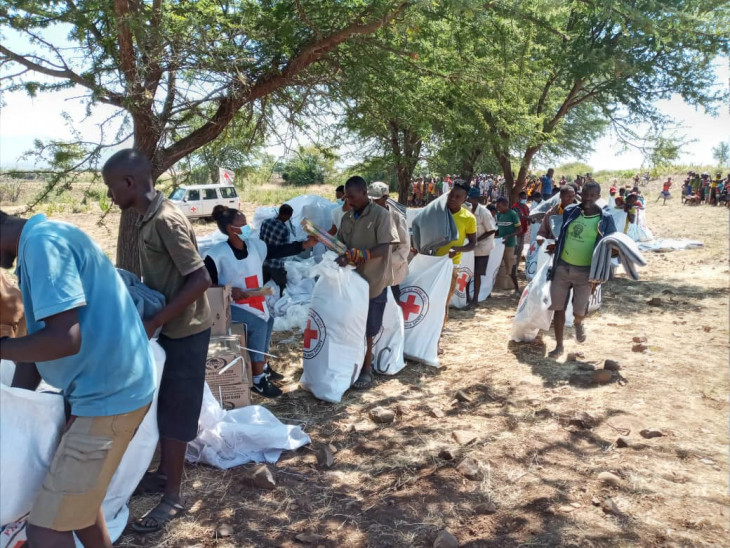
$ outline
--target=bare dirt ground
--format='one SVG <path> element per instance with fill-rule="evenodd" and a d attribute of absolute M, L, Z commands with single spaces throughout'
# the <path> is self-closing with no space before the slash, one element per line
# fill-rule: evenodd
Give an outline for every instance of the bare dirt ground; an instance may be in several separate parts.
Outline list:
<path fill-rule="evenodd" d="M 579 362 L 553 361 L 544 356 L 555 345 L 551 331 L 531 345 L 507 342 L 517 299 L 499 291 L 476 311 L 454 311 L 446 326 L 441 369 L 411 363 L 396 377 L 380 377 L 372 391 L 349 391 L 340 404 L 323 403 L 297 387 L 301 366 L 301 337 L 295 333 L 275 333 L 272 353 L 283 356 L 274 366 L 286 374 L 285 395 L 275 402 L 259 400 L 282 420 L 302 424 L 313 440 L 312 446 L 284 454 L 273 469 L 278 486 L 269 492 L 247 487 L 240 479 L 244 467 L 223 471 L 203 466 L 187 466 L 185 484 L 190 510 L 164 533 L 144 537 L 127 532 L 119 546 L 222 547 L 298 546 L 303 539 L 314 546 L 341 547 L 431 546 L 438 532 L 447 528 L 465 547 L 559 546 L 728 546 L 730 515 L 728 488 L 728 280 L 728 209 L 682 206 L 678 195 L 665 206 L 653 203 L 660 185 L 655 181 L 647 190 L 649 225 L 657 237 L 698 239 L 706 244 L 702 249 L 649 254 L 639 283 L 622 276 L 604 286 L 602 309 L 587 321 L 588 342 L 579 346 L 568 329 L 567 352 L 584 352 L 581 362 L 602 365 L 606 358 L 620 362 L 623 381 L 596 386 Z M 58 216 L 91 232 L 111 255 L 116 242 L 114 216 L 107 222 L 111 231 L 97 227 L 94 214 Z M 374 406 L 388 407 L 397 413 L 394 423 L 376 426 L 367 416 Z M 319 466 L 315 452 L 328 443 L 336 449 L 332 468 Z M 156 503 L 156 498 L 144 497 L 132 501 L 132 514 L 137 517 Z M 474 479 L 467 479 L 457 468 L 466 458 L 475 461 Z M 216 526 L 230 523 L 234 536 L 215 540 Z M 646 352 L 633 352 L 634 337 L 646 337 Z M 639 432 L 645 429 L 660 429 L 662 436 L 646 439 Z M 212 231 L 213 225 L 197 225 L 200 234 Z M 455 399 L 457 390 L 467 395 L 463 402 Z M 629 447 L 616 446 L 621 435 Z M 655 297 L 658 307 L 646 304 Z"/>

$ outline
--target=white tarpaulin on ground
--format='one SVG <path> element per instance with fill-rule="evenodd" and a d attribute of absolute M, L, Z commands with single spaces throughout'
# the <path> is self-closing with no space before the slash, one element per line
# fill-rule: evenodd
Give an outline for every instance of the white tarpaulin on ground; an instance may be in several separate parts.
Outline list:
<path fill-rule="evenodd" d="M 474 273 L 474 251 L 466 253 L 462 253 L 461 263 L 457 267 L 457 279 L 455 291 L 449 304 L 450 307 L 461 309 L 467 308 L 467 289 L 472 280 Z"/>
<path fill-rule="evenodd" d="M 409 274 L 401 284 L 400 306 L 403 312 L 405 332 L 404 354 L 407 358 L 439 368 L 438 351 L 438 344 L 445 317 L 446 304 L 453 271 L 453 261 L 447 257 L 428 256 L 418 253 L 409 264 Z"/>
<path fill-rule="evenodd" d="M 358 378 L 366 350 L 365 337 L 369 298 L 369 285 L 352 267 L 340 267 L 334 261 L 336 254 L 328 252 L 321 263 L 311 270 L 320 276 L 313 291 L 309 314 L 303 334 L 303 372 L 299 384 L 319 399 L 331 402 L 339 402 L 344 394 Z"/>
<path fill-rule="evenodd" d="M 198 437 L 188 445 L 186 460 L 192 463 L 206 464 L 222 469 L 227 469 L 250 462 L 261 462 L 276 463 L 284 450 L 295 450 L 311 442 L 309 436 L 298 426 L 282 424 L 266 407 L 252 405 L 227 411 L 223 410 L 206 383 L 200 417 Z"/>
<path fill-rule="evenodd" d="M 405 367 L 404 350 L 404 321 L 402 311 L 395 299 L 390 288 L 387 288 L 387 300 L 383 317 L 383 322 L 380 332 L 373 339 L 373 358 L 372 367 L 378 373 L 386 375 L 395 375 Z"/>

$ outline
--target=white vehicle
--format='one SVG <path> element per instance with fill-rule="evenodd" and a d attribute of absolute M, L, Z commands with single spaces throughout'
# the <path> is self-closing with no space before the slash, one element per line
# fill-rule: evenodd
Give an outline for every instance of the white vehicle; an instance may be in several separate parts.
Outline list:
<path fill-rule="evenodd" d="M 240 201 L 235 187 L 229 184 L 212 184 L 210 185 L 201 185 L 181 186 L 176 189 L 170 194 L 169 198 L 176 206 L 180 208 L 187 217 L 191 218 L 210 217 L 215 206 L 220 205 L 240 210 Z"/>

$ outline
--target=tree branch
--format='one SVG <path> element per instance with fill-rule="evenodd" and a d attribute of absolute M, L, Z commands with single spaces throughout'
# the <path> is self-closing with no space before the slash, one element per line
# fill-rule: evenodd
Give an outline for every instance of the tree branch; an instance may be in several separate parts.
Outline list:
<path fill-rule="evenodd" d="M 91 90 L 95 95 L 95 99 L 103 103 L 119 107 L 123 107 L 123 97 L 120 95 L 109 90 L 96 85 L 94 83 L 87 80 L 67 67 L 60 69 L 53 69 L 32 61 L 25 56 L 15 53 L 4 46 L 0 43 L 0 53 L 4 55 L 11 60 L 23 66 L 32 71 L 61 79 L 65 79 Z"/>

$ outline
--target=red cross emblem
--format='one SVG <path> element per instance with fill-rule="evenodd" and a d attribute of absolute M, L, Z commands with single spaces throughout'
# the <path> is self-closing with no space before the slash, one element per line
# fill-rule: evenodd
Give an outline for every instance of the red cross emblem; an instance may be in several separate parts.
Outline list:
<path fill-rule="evenodd" d="M 459 291 L 463 293 L 468 283 L 469 276 L 467 272 L 463 272 L 458 276 L 457 283 L 457 284 Z"/>
<path fill-rule="evenodd" d="M 319 333 L 316 329 L 312 329 L 312 320 L 308 318 L 306 327 L 303 334 L 304 336 L 304 348 L 309 349 L 311 348 L 311 344 L 312 340 L 317 340 L 319 337 Z"/>
<path fill-rule="evenodd" d="M 315 310 L 310 309 L 306 326 L 303 333 L 303 357 L 306 359 L 313 359 L 318 355 L 324 346 L 327 334 L 325 325 L 322 319 Z"/>
<path fill-rule="evenodd" d="M 401 307 L 404 318 L 406 322 L 411 314 L 417 314 L 420 310 L 421 307 L 415 303 L 416 299 L 415 295 L 410 294 L 405 302 L 402 301 L 398 303 Z"/>
<path fill-rule="evenodd" d="M 401 295 L 399 304 L 403 313 L 404 321 L 404 328 L 409 329 L 414 327 L 420 323 L 424 319 L 429 308 L 429 299 L 427 294 L 420 287 L 414 286 L 401 287 Z"/>
<path fill-rule="evenodd" d="M 193 205 L 190 209 L 191 212 L 193 212 L 197 211 L 197 208 L 194 206 Z"/>
<path fill-rule="evenodd" d="M 264 308 L 265 296 L 255 296 L 247 298 L 236 301 L 237 304 L 245 304 L 262 312 L 264 312 Z M 255 289 L 259 287 L 258 281 L 258 277 L 256 275 L 252 275 L 245 278 L 244 280 L 246 288 L 251 289 Z"/>

